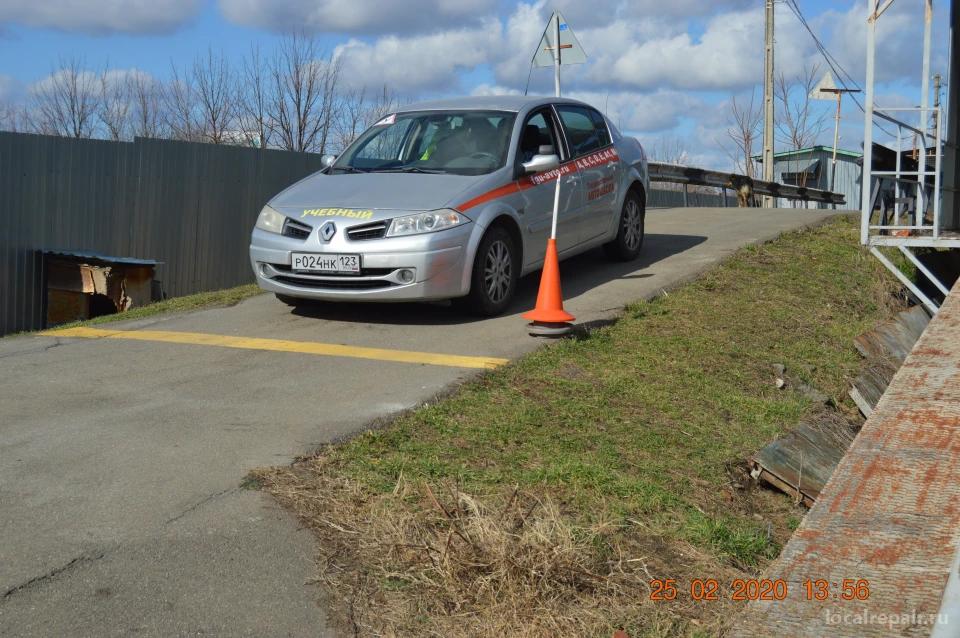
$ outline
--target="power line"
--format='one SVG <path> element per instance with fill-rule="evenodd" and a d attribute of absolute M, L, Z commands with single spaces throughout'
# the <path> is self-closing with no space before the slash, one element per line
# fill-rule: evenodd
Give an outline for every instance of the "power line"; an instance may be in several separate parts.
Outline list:
<path fill-rule="evenodd" d="M 842 76 L 847 77 L 855 89 L 862 90 L 860 86 L 855 81 L 829 52 L 816 35 L 811 28 L 797 5 L 795 0 L 786 0 L 787 5 L 808 32 L 813 40 L 816 47 L 830 67 L 838 77 L 844 89 L 848 89 L 847 83 Z M 854 100 L 863 112 L 864 110 L 854 95 Z"/>
<path fill-rule="evenodd" d="M 846 76 L 852 86 L 859 91 L 863 91 L 857 83 L 855 79 L 845 70 L 839 62 L 826 48 L 813 31 L 801 11 L 796 0 L 786 0 L 787 5 L 807 31 L 813 40 L 816 47 L 839 80 L 844 89 L 848 89 L 848 85 L 843 76 Z M 854 93 L 849 94 L 861 112 L 866 113 L 865 109 L 859 101 Z M 875 124 L 878 128 L 890 137 L 895 136 L 878 124 Z"/>

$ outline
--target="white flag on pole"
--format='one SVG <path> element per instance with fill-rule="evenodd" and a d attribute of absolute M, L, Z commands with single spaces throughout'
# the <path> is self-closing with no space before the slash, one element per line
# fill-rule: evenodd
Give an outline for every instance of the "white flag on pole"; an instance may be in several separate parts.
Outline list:
<path fill-rule="evenodd" d="M 562 15 L 558 13 L 560 20 L 559 30 L 560 40 L 561 64 L 581 64 L 587 61 L 586 54 Z M 545 30 L 532 62 L 532 67 L 554 66 L 553 51 L 555 36 L 552 17 Z"/>

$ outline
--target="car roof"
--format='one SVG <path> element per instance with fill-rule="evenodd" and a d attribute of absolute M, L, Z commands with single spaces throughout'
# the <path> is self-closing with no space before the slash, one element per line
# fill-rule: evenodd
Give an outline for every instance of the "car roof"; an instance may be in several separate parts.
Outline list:
<path fill-rule="evenodd" d="M 527 107 L 538 106 L 544 104 L 565 103 L 588 106 L 586 103 L 568 98 L 543 96 L 500 95 L 498 96 L 473 96 L 448 98 L 411 104 L 400 107 L 396 112 L 411 112 L 429 110 L 490 110 L 514 112 L 522 111 Z"/>

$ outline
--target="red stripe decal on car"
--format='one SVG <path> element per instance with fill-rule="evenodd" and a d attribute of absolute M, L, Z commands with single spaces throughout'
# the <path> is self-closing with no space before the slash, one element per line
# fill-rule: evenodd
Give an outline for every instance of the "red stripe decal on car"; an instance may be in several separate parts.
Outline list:
<path fill-rule="evenodd" d="M 562 175 L 566 175 L 582 169 L 586 169 L 619 160 L 619 156 L 614 147 L 610 147 L 560 165 L 558 169 L 525 177 L 487 192 L 455 208 L 462 212 L 500 197 L 517 192 L 558 179 Z"/>
<path fill-rule="evenodd" d="M 614 147 L 610 147 L 575 160 L 577 165 L 578 169 L 586 169 L 610 162 L 619 161 L 619 156 Z"/>
<path fill-rule="evenodd" d="M 577 170 L 574 160 L 560 165 L 558 169 L 525 177 L 521 179 L 517 182 L 521 190 L 556 180 L 562 175 L 567 175 Z"/>
<path fill-rule="evenodd" d="M 461 212 L 463 212 L 471 208 L 487 202 L 494 199 L 519 191 L 518 182 L 514 181 L 504 186 L 499 187 L 466 202 L 456 208 Z"/>

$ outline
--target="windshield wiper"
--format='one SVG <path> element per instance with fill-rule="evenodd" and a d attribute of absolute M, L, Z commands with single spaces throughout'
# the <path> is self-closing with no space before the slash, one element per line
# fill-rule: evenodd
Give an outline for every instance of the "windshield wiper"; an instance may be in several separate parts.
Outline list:
<path fill-rule="evenodd" d="M 331 172 L 335 171 L 339 171 L 356 173 L 367 172 L 348 165 L 343 166 L 337 166 L 331 167 Z"/>
<path fill-rule="evenodd" d="M 372 172 L 382 173 L 386 172 L 397 173 L 415 173 L 438 174 L 442 174 L 448 172 L 442 169 L 436 169 L 424 168 L 416 166 L 406 166 L 404 167 L 371 171 Z"/>

